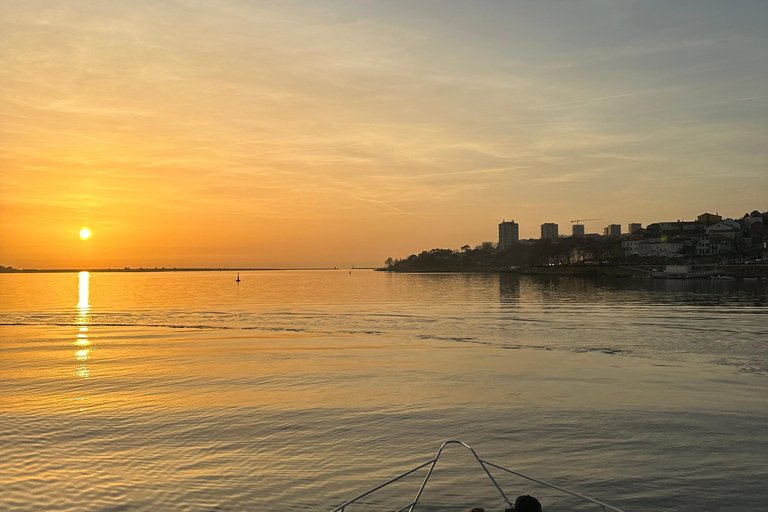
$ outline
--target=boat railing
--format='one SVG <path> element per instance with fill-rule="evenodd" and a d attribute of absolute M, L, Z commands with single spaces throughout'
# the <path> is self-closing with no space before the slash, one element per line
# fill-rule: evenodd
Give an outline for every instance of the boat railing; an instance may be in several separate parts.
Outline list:
<path fill-rule="evenodd" d="M 593 498 L 584 495 L 503 467 L 480 458 L 472 447 L 462 441 L 454 440 L 449 440 L 442 443 L 434 458 L 368 490 L 334 508 L 331 512 L 344 512 L 347 507 L 374 493 L 379 490 L 404 478 L 426 467 L 429 468 L 414 499 L 393 512 L 412 512 L 418 503 L 438 461 L 445 447 L 450 444 L 458 444 L 469 450 L 498 491 L 501 497 L 512 510 L 513 505 L 487 467 L 491 467 L 549 488 L 592 503 L 600 507 L 603 511 L 624 512 L 620 509 Z"/>

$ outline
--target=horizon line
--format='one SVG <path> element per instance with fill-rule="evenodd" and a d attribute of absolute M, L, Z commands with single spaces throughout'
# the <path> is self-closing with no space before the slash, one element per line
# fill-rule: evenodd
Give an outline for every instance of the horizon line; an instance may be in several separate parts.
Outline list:
<path fill-rule="evenodd" d="M 119 268 L 28 268 L 3 267 L 11 270 L 0 271 L 0 273 L 52 273 L 59 272 L 63 273 L 70 272 L 178 272 L 201 271 L 277 271 L 302 270 L 374 270 L 382 267 L 357 267 L 353 266 L 349 267 L 340 267 L 337 266 L 333 267 L 143 267 L 133 268 L 129 267 Z"/>

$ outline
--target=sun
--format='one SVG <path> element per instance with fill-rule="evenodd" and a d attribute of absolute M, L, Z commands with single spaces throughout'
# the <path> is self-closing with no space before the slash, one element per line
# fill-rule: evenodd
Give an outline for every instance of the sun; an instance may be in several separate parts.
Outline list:
<path fill-rule="evenodd" d="M 88 228 L 84 227 L 80 230 L 79 235 L 81 239 L 81 240 L 85 240 L 89 239 L 91 235 L 91 231 Z"/>

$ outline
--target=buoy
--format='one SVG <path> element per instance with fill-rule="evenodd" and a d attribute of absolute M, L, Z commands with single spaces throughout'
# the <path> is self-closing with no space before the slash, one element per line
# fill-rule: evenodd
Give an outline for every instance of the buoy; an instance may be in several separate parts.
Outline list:
<path fill-rule="evenodd" d="M 241 280 L 239 276 L 239 272 L 238 272 L 236 281 L 238 284 Z"/>

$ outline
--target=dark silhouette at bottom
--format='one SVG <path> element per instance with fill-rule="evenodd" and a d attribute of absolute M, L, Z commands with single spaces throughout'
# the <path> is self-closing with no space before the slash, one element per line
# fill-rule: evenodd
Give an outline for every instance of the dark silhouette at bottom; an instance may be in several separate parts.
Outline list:
<path fill-rule="evenodd" d="M 506 509 L 505 512 L 542 512 L 542 507 L 540 503 L 536 498 L 529 495 L 522 495 L 517 498 L 513 508 Z M 466 512 L 485 512 L 484 508 L 480 507 L 474 507 Z"/>
<path fill-rule="evenodd" d="M 522 495 L 517 498 L 514 505 L 514 509 L 507 509 L 513 512 L 542 512 L 542 505 L 536 498 L 529 495 Z"/>

